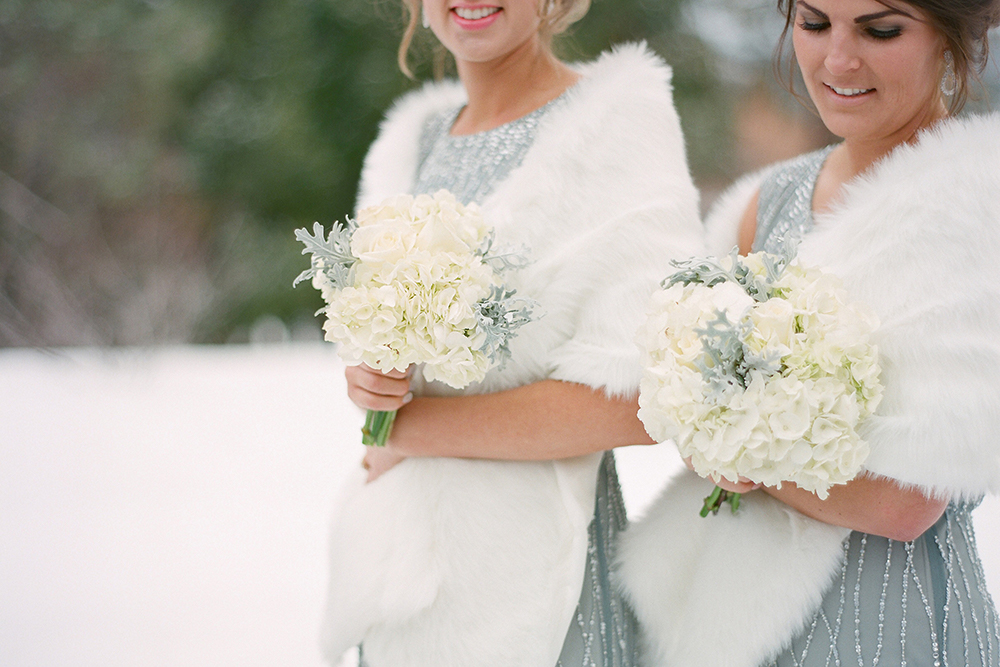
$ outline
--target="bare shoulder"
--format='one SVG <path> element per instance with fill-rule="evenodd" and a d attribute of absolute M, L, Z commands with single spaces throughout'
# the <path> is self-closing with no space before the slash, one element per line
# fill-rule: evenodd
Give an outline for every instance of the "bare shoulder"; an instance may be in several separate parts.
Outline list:
<path fill-rule="evenodd" d="M 758 189 L 750 200 L 740 220 L 738 231 L 738 240 L 739 250 L 741 255 L 746 255 L 750 253 L 756 233 L 758 208 L 760 192 Z"/>

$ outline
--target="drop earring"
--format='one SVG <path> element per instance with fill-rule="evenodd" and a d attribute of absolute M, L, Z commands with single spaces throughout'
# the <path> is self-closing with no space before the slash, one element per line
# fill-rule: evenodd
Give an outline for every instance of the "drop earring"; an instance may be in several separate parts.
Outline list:
<path fill-rule="evenodd" d="M 422 3 L 422 7 L 421 11 L 422 15 L 422 24 L 425 29 L 429 29 L 431 27 L 425 4 Z"/>
<path fill-rule="evenodd" d="M 957 90 L 957 78 L 954 66 L 954 56 L 950 50 L 945 50 L 943 56 L 945 63 L 945 69 L 940 84 L 940 89 L 943 94 L 947 96 L 953 96 Z"/>

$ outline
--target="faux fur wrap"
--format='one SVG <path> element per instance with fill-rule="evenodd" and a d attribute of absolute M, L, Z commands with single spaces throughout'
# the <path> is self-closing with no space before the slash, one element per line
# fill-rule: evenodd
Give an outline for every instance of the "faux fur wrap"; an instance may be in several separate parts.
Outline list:
<path fill-rule="evenodd" d="M 875 339 L 879 349 L 886 395 L 876 414 L 863 423 L 862 435 L 873 448 L 866 469 L 948 499 L 974 498 L 1000 489 L 1000 249 L 1000 115 L 946 121 L 921 135 L 917 144 L 901 146 L 848 187 L 838 208 L 817 218 L 815 229 L 802 241 L 797 255 L 806 264 L 826 267 L 842 277 L 851 295 L 875 308 L 882 322 Z M 644 520 L 627 532 L 620 551 L 622 580 L 641 618 L 649 645 L 649 663 L 674 667 L 755 667 L 782 651 L 813 615 L 842 561 L 842 541 L 849 531 L 812 520 L 759 491 L 746 495 L 739 514 L 700 518 L 696 512 L 712 484 L 685 472 L 670 485 Z M 763 173 L 741 181 L 722 199 L 707 223 L 714 252 L 725 253 L 735 244 L 737 220 L 760 183 Z"/>
<path fill-rule="evenodd" d="M 551 666 L 556 662 L 581 591 L 600 454 L 556 462 L 508 462 L 411 458 L 366 487 L 358 476 L 344 491 L 333 523 L 328 604 L 324 628 L 325 651 L 330 660 L 363 640 L 366 660 L 374 667 Z M 703 251 L 696 192 L 689 177 L 679 122 L 672 103 L 669 68 L 642 46 L 627 46 L 579 68 L 583 78 L 543 117 L 535 141 L 522 162 L 481 205 L 485 218 L 496 229 L 498 245 L 525 245 L 533 263 L 508 279 L 518 293 L 537 300 L 542 317 L 522 328 L 512 343 L 512 361 L 468 391 L 491 392 L 546 378 L 582 383 L 616 396 L 635 394 L 641 373 L 633 340 L 649 295 L 670 271 L 669 260 Z M 432 85 L 402 99 L 388 116 L 365 164 L 360 207 L 413 188 L 419 135 L 429 116 L 463 103 L 458 84 Z M 424 393 L 445 393 L 441 386 L 426 385 Z"/>

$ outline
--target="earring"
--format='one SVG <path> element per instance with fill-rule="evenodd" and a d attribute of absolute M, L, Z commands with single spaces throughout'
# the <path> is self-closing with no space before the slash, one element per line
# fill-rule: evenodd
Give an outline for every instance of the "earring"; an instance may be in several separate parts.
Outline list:
<path fill-rule="evenodd" d="M 425 4 L 421 3 L 422 5 L 422 24 L 425 29 L 429 29 L 431 27 Z"/>
<path fill-rule="evenodd" d="M 943 94 L 947 96 L 953 96 L 957 90 L 957 78 L 954 66 L 954 56 L 950 50 L 945 50 L 943 56 L 945 63 L 945 68 L 940 85 L 940 89 Z"/>
<path fill-rule="evenodd" d="M 545 21 L 551 21 L 552 14 L 555 12 L 556 6 L 555 0 L 543 0 L 541 7 L 540 18 Z"/>

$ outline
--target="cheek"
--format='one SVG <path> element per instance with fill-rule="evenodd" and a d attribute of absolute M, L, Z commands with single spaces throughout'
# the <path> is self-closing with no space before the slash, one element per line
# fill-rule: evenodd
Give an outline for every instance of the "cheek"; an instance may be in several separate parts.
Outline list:
<path fill-rule="evenodd" d="M 818 66 L 821 66 L 824 58 L 818 39 L 814 37 L 803 35 L 801 30 L 795 30 L 792 40 L 792 44 L 794 56 L 799 68 L 805 77 L 808 85 L 810 79 L 809 74 L 815 71 Z"/>
<path fill-rule="evenodd" d="M 897 58 L 891 58 L 887 67 L 887 75 L 891 80 L 896 82 L 897 86 L 904 95 L 915 100 L 922 99 L 934 94 L 939 83 L 940 77 L 940 67 L 938 61 L 934 58 L 928 58 L 926 51 L 900 53 Z"/>

